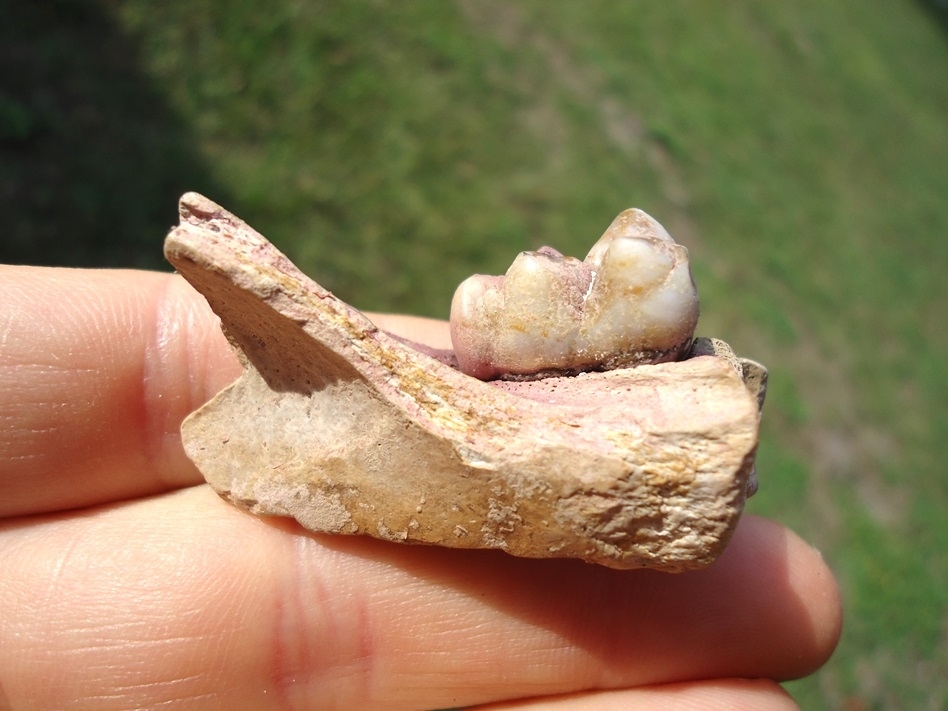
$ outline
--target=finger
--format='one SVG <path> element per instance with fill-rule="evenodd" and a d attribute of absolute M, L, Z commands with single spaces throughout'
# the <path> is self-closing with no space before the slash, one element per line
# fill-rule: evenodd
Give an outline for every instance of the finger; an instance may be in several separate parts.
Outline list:
<path fill-rule="evenodd" d="M 240 374 L 240 366 L 206 301 L 178 276 L 147 272 L 51 269 L 0 266 L 0 409 L 3 419 L 0 442 L 0 517 L 63 510 L 151 494 L 201 482 L 201 477 L 184 455 L 179 436 L 180 421 Z M 377 317 L 380 327 L 435 345 L 442 343 L 447 332 L 446 324 L 430 319 L 387 315 Z"/>
<path fill-rule="evenodd" d="M 238 511 L 201 486 L 152 499 L 40 522 L 13 521 L 0 534 L 0 684 L 14 708 L 151 708 L 176 702 L 195 708 L 441 708 L 516 698 L 714 678 L 791 678 L 811 672 L 828 657 L 839 633 L 839 607 L 835 584 L 820 557 L 791 533 L 767 521 L 747 516 L 721 560 L 705 571 L 675 575 L 638 571 L 615 571 L 571 561 L 530 561 L 498 553 L 404 546 L 364 538 L 309 535 L 285 519 L 264 520 Z"/>
<path fill-rule="evenodd" d="M 547 697 L 477 707 L 476 711 L 627 711 L 631 709 L 638 711 L 793 711 L 799 708 L 777 683 L 769 680 L 736 679 L 670 684 L 628 690 L 582 693 L 555 698 Z"/>
<path fill-rule="evenodd" d="M 179 277 L 159 273 L 1 267 L 0 272 L 0 411 L 5 419 L 0 441 L 0 517 L 64 509 L 158 492 L 200 481 L 200 476 L 184 455 L 178 432 L 181 419 L 239 374 L 240 368 L 205 301 Z"/>
<path fill-rule="evenodd" d="M 382 329 L 398 335 L 409 340 L 439 349 L 449 349 L 453 348 L 449 329 L 447 321 L 424 317 L 390 314 L 375 314 L 368 314 L 375 325 Z"/>

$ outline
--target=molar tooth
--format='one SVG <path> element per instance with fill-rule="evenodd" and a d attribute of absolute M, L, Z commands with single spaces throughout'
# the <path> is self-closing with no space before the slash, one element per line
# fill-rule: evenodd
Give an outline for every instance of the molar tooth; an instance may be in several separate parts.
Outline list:
<path fill-rule="evenodd" d="M 528 373 L 553 368 L 566 368 L 573 348 L 580 319 L 581 296 L 588 288 L 588 274 L 576 268 L 583 263 L 573 258 L 564 257 L 554 250 L 546 248 L 537 252 L 522 252 L 515 260 L 503 278 L 476 275 L 463 282 L 456 292 L 452 306 L 452 338 L 462 371 L 479 377 L 493 377 L 501 372 Z"/>
<path fill-rule="evenodd" d="M 664 279 L 674 265 L 675 258 L 670 249 L 671 245 L 652 238 L 631 238 L 622 236 L 612 240 L 607 246 L 597 273 L 595 290 L 598 284 L 614 289 L 621 289 L 633 295 L 641 293 L 652 288 Z"/>
<path fill-rule="evenodd" d="M 646 351 L 666 352 L 682 342 L 682 331 L 693 331 L 697 316 L 697 302 L 690 276 L 685 248 L 652 236 L 633 237 L 620 234 L 601 241 L 600 267 L 596 274 L 584 313 L 582 334 L 605 358 L 640 352 L 652 358 Z M 690 326 L 682 323 L 683 315 L 691 318 Z"/>
<path fill-rule="evenodd" d="M 676 244 L 660 224 L 641 210 L 626 210 L 617 217 L 582 262 L 546 247 L 536 252 L 521 252 L 503 277 L 472 276 L 459 287 L 452 304 L 451 333 L 461 371 L 482 379 L 560 371 L 572 372 L 675 359 L 690 345 L 697 319 L 698 303 L 685 248 Z"/>
<path fill-rule="evenodd" d="M 494 376 L 491 364 L 492 345 L 489 339 L 483 338 L 485 334 L 504 330 L 502 324 L 498 323 L 498 316 L 503 310 L 503 277 L 483 275 L 473 275 L 460 284 L 452 298 L 450 324 L 452 341 L 460 368 L 464 373 L 480 379 L 488 379 Z"/>
<path fill-rule="evenodd" d="M 590 249 L 584 261 L 591 264 L 596 268 L 602 261 L 603 256 L 613 241 L 619 238 L 652 238 L 666 243 L 676 244 L 669 234 L 660 223 L 642 210 L 636 208 L 632 208 L 624 211 L 617 216 L 594 246 Z"/>

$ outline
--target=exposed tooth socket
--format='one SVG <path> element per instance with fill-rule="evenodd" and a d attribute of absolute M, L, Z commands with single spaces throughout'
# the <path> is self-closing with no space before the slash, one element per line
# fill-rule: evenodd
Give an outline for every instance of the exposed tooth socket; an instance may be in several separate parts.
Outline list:
<path fill-rule="evenodd" d="M 698 317 L 698 296 L 689 268 L 687 249 L 675 243 L 659 223 L 639 209 L 628 209 L 619 215 L 589 252 L 584 261 L 564 256 L 550 247 L 519 254 L 504 276 L 473 275 L 458 287 L 451 306 L 451 335 L 461 371 L 481 379 L 572 373 L 675 360 L 690 347 Z"/>

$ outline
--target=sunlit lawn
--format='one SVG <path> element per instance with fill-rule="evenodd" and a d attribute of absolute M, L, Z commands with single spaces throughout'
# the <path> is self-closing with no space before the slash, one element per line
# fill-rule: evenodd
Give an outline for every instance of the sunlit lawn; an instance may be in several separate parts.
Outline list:
<path fill-rule="evenodd" d="M 142 225 L 174 220 L 173 193 L 189 187 L 204 190 L 252 223 L 323 284 L 359 307 L 445 316 L 455 284 L 473 271 L 502 272 L 518 251 L 547 243 L 581 257 L 617 212 L 632 205 L 647 209 L 690 249 L 702 300 L 701 333 L 727 338 L 741 352 L 768 364 L 772 377 L 760 454 L 761 490 L 749 508 L 787 523 L 820 547 L 842 581 L 847 624 L 839 652 L 823 672 L 789 687 L 805 709 L 932 709 L 948 707 L 948 534 L 945 462 L 948 458 L 948 332 L 942 315 L 948 300 L 948 37 L 917 2 L 901 1 L 766 3 L 603 2 L 271 3 L 208 0 L 186 3 L 108 2 L 115 46 L 132 55 L 148 93 L 114 103 L 113 112 L 127 112 L 130 144 L 164 150 L 164 161 L 147 158 L 152 182 L 139 185 L 141 165 L 113 155 L 102 181 L 136 186 Z M 67 135 L 71 122 L 50 130 L 42 107 L 7 96 L 0 106 L 22 128 L 14 147 Z M 136 133 L 156 112 L 166 115 L 148 134 Z M 163 228 L 146 238 L 158 254 Z"/>

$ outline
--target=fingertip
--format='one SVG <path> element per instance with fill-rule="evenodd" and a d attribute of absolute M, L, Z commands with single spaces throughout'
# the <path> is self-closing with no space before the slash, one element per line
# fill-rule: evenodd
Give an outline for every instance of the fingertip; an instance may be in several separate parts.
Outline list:
<path fill-rule="evenodd" d="M 406 339 L 437 349 L 449 349 L 453 347 L 447 321 L 425 317 L 396 314 L 371 313 L 366 315 L 381 329 L 388 331 Z"/>
<path fill-rule="evenodd" d="M 842 633 L 843 617 L 842 597 L 835 576 L 820 551 L 790 529 L 784 529 L 791 560 L 795 561 L 791 569 L 790 584 L 801 600 L 805 600 L 810 620 L 810 632 L 812 639 L 809 665 L 802 668 L 797 676 L 805 676 L 814 672 L 825 664 L 835 651 Z"/>
<path fill-rule="evenodd" d="M 169 275 L 155 292 L 151 314 L 144 318 L 150 324 L 142 356 L 143 376 L 144 441 L 157 476 L 163 480 L 165 489 L 197 483 L 201 478 L 183 450 L 180 439 L 180 426 L 185 417 L 210 399 L 240 374 L 241 366 L 220 327 L 220 320 L 211 310 L 206 300 L 179 275 Z"/>
<path fill-rule="evenodd" d="M 830 658 L 840 638 L 842 622 L 842 608 L 840 594 L 834 575 L 820 552 L 791 530 L 772 520 L 748 514 L 744 516 L 729 549 L 724 554 L 721 563 L 726 566 L 737 566 L 739 575 L 757 579 L 757 607 L 754 614 L 767 617 L 777 628 L 765 626 L 759 628 L 763 634 L 771 635 L 770 640 L 762 640 L 760 644 L 782 659 L 782 668 L 774 673 L 774 677 L 785 680 L 807 676 L 818 669 Z M 780 654 L 780 647 L 795 650 L 795 655 Z"/>
<path fill-rule="evenodd" d="M 172 375 L 185 375 L 195 388 L 194 397 L 200 404 L 229 384 L 243 371 L 233 348 L 229 344 L 221 328 L 220 319 L 211 309 L 205 297 L 198 292 L 180 275 L 175 274 L 168 277 L 164 290 L 156 305 L 156 343 L 163 348 L 174 346 L 179 350 L 183 367 Z"/>

